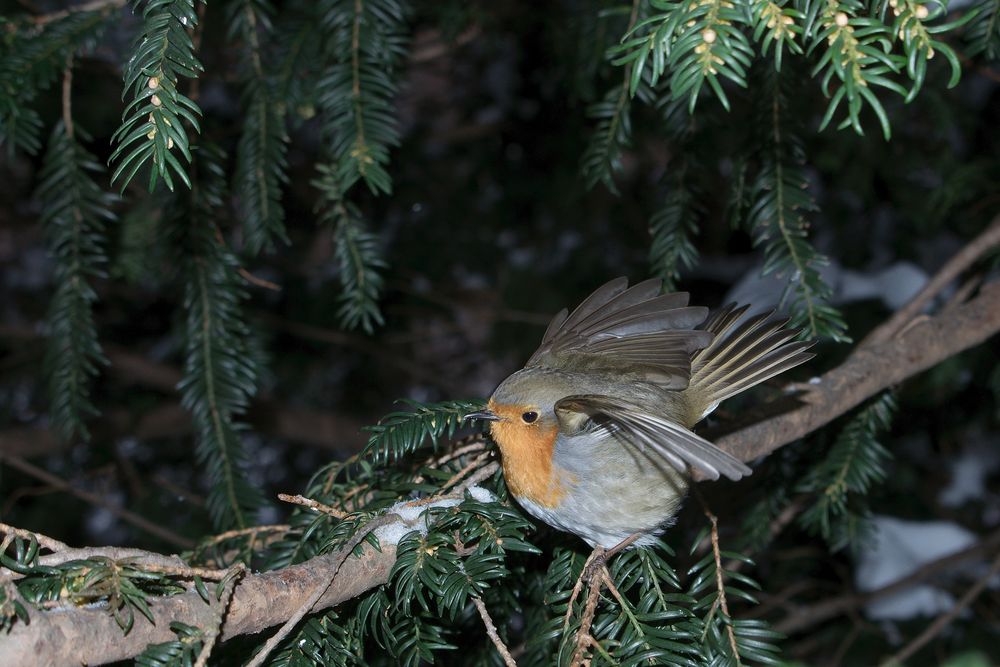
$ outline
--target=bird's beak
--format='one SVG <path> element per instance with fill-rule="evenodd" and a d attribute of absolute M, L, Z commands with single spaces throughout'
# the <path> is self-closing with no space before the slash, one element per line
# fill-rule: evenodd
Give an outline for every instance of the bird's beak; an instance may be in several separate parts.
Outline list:
<path fill-rule="evenodd" d="M 499 421 L 502 417 L 487 409 L 484 410 L 467 414 L 462 419 L 466 421 L 476 419 L 487 421 Z"/>

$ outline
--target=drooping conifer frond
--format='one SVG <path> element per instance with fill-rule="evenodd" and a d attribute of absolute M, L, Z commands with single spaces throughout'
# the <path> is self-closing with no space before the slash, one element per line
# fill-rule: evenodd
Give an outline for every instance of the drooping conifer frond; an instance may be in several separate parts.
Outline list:
<path fill-rule="evenodd" d="M 811 338 L 829 337 L 837 341 L 848 341 L 845 324 L 839 312 L 827 303 L 833 291 L 822 278 L 818 268 L 828 261 L 814 249 L 808 238 L 809 223 L 805 215 L 817 210 L 808 190 L 808 181 L 803 170 L 804 154 L 794 128 L 794 121 L 787 109 L 787 96 L 781 87 L 786 75 L 769 71 L 764 73 L 759 115 L 761 126 L 769 129 L 762 136 L 759 152 L 760 169 L 752 189 L 747 224 L 757 246 L 763 247 L 765 255 L 764 275 L 774 274 L 787 280 L 784 300 L 791 315 L 794 326 L 804 328 Z"/>
<path fill-rule="evenodd" d="M 369 232 L 358 207 L 350 201 L 345 200 L 343 186 L 340 180 L 341 169 L 333 165 L 318 165 L 319 177 L 312 182 L 322 194 L 320 219 L 322 224 L 329 226 L 333 233 L 338 272 L 342 288 L 341 304 L 338 313 L 342 325 L 349 329 L 360 327 L 369 333 L 384 322 L 378 302 L 382 290 L 383 280 L 381 274 L 386 265 L 376 236 Z"/>
<path fill-rule="evenodd" d="M 188 667 L 195 664 L 204 644 L 204 630 L 177 621 L 170 623 L 170 631 L 177 635 L 177 639 L 166 642 L 149 645 L 140 655 L 136 656 L 135 667 Z"/>
<path fill-rule="evenodd" d="M 971 57 L 980 55 L 990 62 L 1000 59 L 1000 0 L 980 0 L 974 5 L 973 10 L 976 14 L 966 29 L 965 37 L 969 45 L 966 54 Z"/>
<path fill-rule="evenodd" d="M 714 544 L 713 549 L 690 569 L 688 574 L 693 577 L 689 587 L 689 595 L 696 599 L 694 610 L 702 615 L 699 653 L 703 664 L 736 667 L 745 664 L 777 664 L 780 653 L 775 643 L 783 636 L 771 630 L 766 621 L 759 619 L 736 619 L 727 612 L 728 606 L 740 601 L 756 605 L 758 600 L 747 589 L 759 590 L 760 586 L 748 576 L 724 567 L 727 562 L 741 562 L 746 565 L 753 565 L 750 559 L 738 553 L 721 550 L 716 555 Z"/>
<path fill-rule="evenodd" d="M 249 253 L 256 254 L 265 249 L 273 248 L 275 241 L 288 243 L 280 190 L 287 179 L 287 137 L 284 108 L 274 93 L 272 79 L 264 64 L 267 55 L 264 46 L 274 36 L 270 20 L 275 10 L 268 0 L 240 0 L 229 5 L 230 17 L 230 36 L 242 41 L 245 64 L 243 74 L 245 112 L 242 131 L 236 154 L 236 172 L 234 178 L 234 190 L 239 194 L 245 246 Z"/>
<path fill-rule="evenodd" d="M 108 10 L 72 13 L 47 25 L 38 27 L 14 22 L 4 26 L 11 29 L 0 42 L 0 145 L 5 144 L 10 152 L 18 148 L 34 154 L 41 147 L 40 134 L 43 122 L 32 105 L 38 94 L 51 86 L 63 70 L 68 57 L 77 52 L 89 48 L 107 25 Z"/>
<path fill-rule="evenodd" d="M 198 22 L 194 0 L 134 0 L 134 10 L 142 9 L 143 29 L 134 51 L 125 68 L 123 97 L 128 101 L 122 116 L 122 124 L 113 136 L 117 147 L 110 158 L 117 164 L 112 179 L 124 189 L 143 165 L 150 165 L 149 190 L 153 189 L 160 178 L 173 190 L 175 176 L 190 187 L 191 183 L 186 168 L 177 157 L 178 152 L 188 163 L 192 159 L 186 123 L 200 133 L 198 117 L 201 113 L 197 104 L 178 89 L 182 78 L 196 79 L 204 69 L 195 53 L 190 32 Z"/>
<path fill-rule="evenodd" d="M 810 531 L 820 535 L 838 549 L 856 544 L 868 512 L 865 497 L 874 485 L 885 479 L 887 464 L 892 454 L 878 441 L 879 435 L 889 429 L 896 409 L 896 400 L 890 391 L 874 399 L 847 423 L 823 460 L 818 463 L 801 482 L 798 491 L 816 495 L 816 501 L 801 517 L 801 524 Z"/>
<path fill-rule="evenodd" d="M 110 208 L 114 198 L 97 184 L 95 177 L 103 173 L 103 168 L 68 132 L 63 122 L 58 122 L 52 133 L 46 154 L 37 196 L 42 205 L 41 219 L 55 263 L 55 292 L 50 302 L 48 318 L 49 336 L 45 365 L 48 381 L 52 420 L 67 441 L 77 436 L 87 441 L 90 435 L 84 421 L 98 412 L 90 397 L 90 385 L 100 366 L 107 363 L 99 342 L 92 309 L 98 297 L 91 283 L 105 274 L 106 254 L 106 226 L 116 218 Z"/>
<path fill-rule="evenodd" d="M 730 109 L 730 103 L 721 83 L 721 77 L 742 87 L 747 87 L 747 75 L 754 53 L 744 30 L 749 18 L 746 9 L 728 0 L 652 0 L 651 6 L 660 12 L 640 22 L 623 37 L 621 46 L 614 50 L 619 56 L 614 63 L 631 65 L 630 92 L 634 95 L 642 78 L 648 74 L 650 85 L 655 86 L 662 76 L 667 75 L 673 100 L 687 100 L 689 110 L 693 111 L 703 87 L 707 84 L 726 109 Z"/>
<path fill-rule="evenodd" d="M 663 279 L 663 289 L 667 291 L 675 290 L 682 270 L 693 267 L 697 262 L 699 254 L 693 240 L 698 230 L 698 222 L 701 212 L 697 197 L 684 182 L 684 170 L 680 169 L 675 178 L 670 179 L 671 183 L 661 206 L 650 219 L 651 244 L 650 249 L 650 263 L 653 274 Z"/>
<path fill-rule="evenodd" d="M 587 186 L 591 188 L 600 181 L 611 193 L 619 194 L 614 178 L 622 169 L 621 158 L 624 151 L 630 147 L 632 139 L 631 110 L 631 100 L 634 95 L 647 103 L 652 102 L 652 92 L 642 79 L 642 71 L 627 64 L 624 69 L 624 80 L 610 88 L 601 100 L 588 106 L 585 114 L 596 123 L 581 159 L 580 170 Z M 644 3 L 634 0 L 632 6 L 619 7 L 615 13 L 627 19 L 626 31 L 631 30 L 644 14 Z M 619 51 L 617 47 L 609 50 L 605 57 L 612 60 Z M 632 90 L 633 71 L 639 74 L 639 79 Z"/>
<path fill-rule="evenodd" d="M 328 38 L 329 66 L 319 84 L 321 112 L 328 140 L 332 142 L 331 152 L 337 163 L 337 175 L 345 192 L 360 178 L 373 193 L 391 193 L 391 178 L 386 168 L 389 161 L 389 150 L 399 144 L 399 132 L 393 101 L 396 94 L 398 69 L 406 53 L 405 19 L 409 8 L 400 0 L 322 0 L 320 8 L 324 30 Z"/>
<path fill-rule="evenodd" d="M 200 147 L 195 167 L 197 185 L 187 204 L 176 211 L 168 226 L 181 255 L 178 259 L 184 284 L 185 336 L 183 378 L 179 386 L 184 407 L 190 411 L 194 419 L 199 462 L 206 467 L 211 483 L 207 504 L 214 523 L 220 529 L 250 526 L 253 513 L 262 503 L 259 492 L 246 478 L 244 471 L 245 455 L 240 436 L 241 425 L 237 421 L 255 392 L 258 373 L 257 360 L 248 341 L 248 331 L 241 305 L 246 296 L 239 276 L 237 259 L 225 244 L 216 225 L 225 190 L 225 175 L 221 165 L 221 152 L 210 146 Z"/>

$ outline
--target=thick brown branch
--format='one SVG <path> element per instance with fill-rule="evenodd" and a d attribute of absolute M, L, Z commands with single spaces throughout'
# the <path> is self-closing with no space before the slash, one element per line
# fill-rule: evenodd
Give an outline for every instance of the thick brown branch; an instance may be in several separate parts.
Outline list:
<path fill-rule="evenodd" d="M 175 620 L 199 627 L 210 627 L 217 622 L 217 610 L 204 602 L 196 591 L 181 595 L 152 601 L 150 606 L 156 621 L 155 625 L 140 617 L 129 634 L 125 636 L 111 615 L 102 609 L 82 608 L 51 613 L 36 613 L 34 617 L 44 617 L 45 623 L 17 624 L 0 642 L 0 665 L 59 665 L 102 664 L 134 657 L 152 643 L 176 640 L 168 625 Z M 340 552 L 324 555 L 279 571 L 245 576 L 237 586 L 222 630 L 221 639 L 258 632 L 288 620 L 301 606 L 318 582 L 332 579 L 336 571 L 336 579 L 314 606 L 314 610 L 325 609 L 352 598 L 386 581 L 395 559 L 395 546 L 383 545 L 381 553 L 366 545 L 361 557 L 350 557 L 336 570 L 343 556 Z"/>
<path fill-rule="evenodd" d="M 988 228 L 959 251 L 940 269 L 914 298 L 880 326 L 874 329 L 862 342 L 862 346 L 885 342 L 901 332 L 917 317 L 928 303 L 961 274 L 991 249 L 1000 244 L 1000 217 L 997 217 Z"/>
<path fill-rule="evenodd" d="M 867 399 L 965 350 L 982 343 L 1000 331 L 1000 283 L 992 283 L 983 287 L 979 295 L 967 303 L 913 325 L 897 337 L 887 341 L 859 347 L 844 363 L 812 382 L 800 405 L 784 413 L 765 419 L 713 440 L 722 449 L 745 461 L 765 455 L 818 429 Z"/>

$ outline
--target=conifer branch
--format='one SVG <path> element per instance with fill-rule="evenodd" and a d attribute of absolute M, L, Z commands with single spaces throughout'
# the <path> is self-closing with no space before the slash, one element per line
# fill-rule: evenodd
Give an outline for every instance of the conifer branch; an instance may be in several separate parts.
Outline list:
<path fill-rule="evenodd" d="M 180 92 L 178 88 L 181 77 L 196 79 L 204 69 L 195 53 L 195 45 L 189 32 L 199 24 L 194 0 L 135 0 L 134 9 L 143 8 L 143 32 L 125 69 L 123 98 L 130 98 L 122 117 L 122 124 L 113 137 L 116 147 L 110 159 L 118 164 L 111 178 L 124 190 L 142 166 L 150 164 L 149 190 L 153 190 L 161 177 L 170 190 L 174 190 L 174 177 L 180 178 L 190 189 L 191 183 L 186 169 L 174 153 L 175 148 L 189 164 L 192 158 L 185 122 L 200 133 L 198 118 L 201 112 L 194 100 Z"/>
<path fill-rule="evenodd" d="M 966 54 L 970 57 L 982 56 L 988 61 L 995 61 L 1000 59 L 1000 0 L 980 0 L 973 7 L 972 11 L 977 13 L 966 32 L 965 38 L 969 45 Z"/>
<path fill-rule="evenodd" d="M 241 195 L 239 200 L 246 249 L 251 255 L 272 247 L 276 241 L 289 243 L 284 223 L 284 210 L 281 203 L 281 187 L 287 180 L 287 137 L 284 108 L 275 95 L 272 81 L 264 70 L 261 34 L 269 37 L 273 35 L 270 17 L 275 11 L 268 0 L 242 0 L 231 5 L 230 35 L 242 39 L 249 66 L 243 73 L 246 110 L 243 128 L 236 155 L 237 169 L 234 179 L 234 189 Z"/>
<path fill-rule="evenodd" d="M 591 188 L 599 182 L 603 183 L 611 193 L 618 194 L 618 189 L 614 181 L 615 175 L 621 171 L 621 155 L 630 145 L 632 132 L 630 115 L 631 97 L 637 94 L 648 101 L 650 97 L 650 90 L 638 82 L 632 85 L 633 71 L 641 73 L 641 68 L 634 70 L 632 64 L 625 64 L 622 82 L 609 90 L 602 101 L 591 105 L 587 110 L 587 116 L 598 121 L 581 160 L 581 172 L 587 186 Z M 640 16 L 641 0 L 633 0 L 626 32 L 633 30 Z"/>
<path fill-rule="evenodd" d="M 333 165 L 319 165 L 318 169 L 320 176 L 312 182 L 322 195 L 320 221 L 331 228 L 334 238 L 338 272 L 342 288 L 341 304 L 338 313 L 342 325 L 349 329 L 360 327 L 369 333 L 384 322 L 378 303 L 383 287 L 382 272 L 386 267 L 376 236 L 369 232 L 357 206 L 344 199 L 344 191 L 340 176 L 343 170 Z"/>
<path fill-rule="evenodd" d="M 337 175 L 345 192 L 360 178 L 373 193 L 391 193 L 391 178 L 387 170 L 390 149 L 399 144 L 399 130 L 392 103 L 397 91 L 396 74 L 406 55 L 404 29 L 408 7 L 399 0 L 324 0 L 320 6 L 324 28 L 329 36 L 328 47 L 330 63 L 320 83 L 319 101 L 325 129 L 333 144 L 332 152 L 337 164 Z"/>
<path fill-rule="evenodd" d="M 210 146 L 200 148 L 197 188 L 192 191 L 190 205 L 178 213 L 171 225 L 178 244 L 186 253 L 180 260 L 185 281 L 186 337 L 183 379 L 179 385 L 183 404 L 192 414 L 197 436 L 198 461 L 206 465 L 213 483 L 208 498 L 208 506 L 214 523 L 219 529 L 248 527 L 252 514 L 262 503 L 259 491 L 248 482 L 243 471 L 244 454 L 236 418 L 244 413 L 256 389 L 257 363 L 248 346 L 248 332 L 239 304 L 245 297 L 238 271 L 239 264 L 226 245 L 220 242 L 215 231 L 215 217 L 223 204 L 224 176 L 217 151 Z"/>
<path fill-rule="evenodd" d="M 58 123 L 51 134 L 37 196 L 43 204 L 41 218 L 56 265 L 55 280 L 56 290 L 50 303 L 48 318 L 49 337 L 44 370 L 48 376 L 52 419 L 62 436 L 69 441 L 78 436 L 86 441 L 90 436 L 84 420 L 99 413 L 89 396 L 91 381 L 107 361 L 99 342 L 92 309 L 98 297 L 91 283 L 105 275 L 106 253 L 106 225 L 116 219 L 110 208 L 114 198 L 103 191 L 93 178 L 104 171 L 92 156 L 72 138 L 65 123 Z M 68 104 L 65 115 L 72 117 Z"/>
<path fill-rule="evenodd" d="M 7 36 L 7 42 L 0 46 L 0 144 L 7 144 L 8 151 L 19 149 L 34 154 L 41 148 L 40 136 L 42 125 L 41 117 L 32 105 L 39 93 L 52 85 L 64 71 L 68 60 L 74 53 L 88 48 L 100 34 L 107 24 L 109 8 L 98 11 L 86 11 L 72 12 L 46 23 L 42 27 L 19 31 Z"/>
<path fill-rule="evenodd" d="M 661 208 L 654 213 L 650 220 L 650 234 L 652 238 L 650 248 L 650 263 L 654 274 L 663 279 L 663 290 L 668 291 L 675 290 L 682 270 L 692 268 L 697 262 L 699 253 L 692 239 L 698 230 L 698 222 L 701 212 L 696 197 L 684 183 L 685 169 L 679 168 L 675 179 L 673 178 Z"/>
<path fill-rule="evenodd" d="M 782 88 L 782 75 L 769 71 L 765 75 L 766 95 L 762 96 L 761 121 L 770 129 L 762 143 L 760 172 L 754 184 L 747 223 L 757 246 L 763 246 L 765 254 L 764 275 L 774 274 L 788 279 L 783 301 L 787 298 L 793 326 L 804 327 L 810 338 L 828 337 L 843 342 L 851 340 L 846 334 L 846 326 L 839 312 L 828 304 L 832 290 L 824 281 L 818 269 L 828 261 L 809 244 L 806 212 L 815 212 L 817 208 L 807 190 L 808 182 L 802 169 L 803 153 L 799 140 L 791 131 L 790 122 L 786 116 L 786 96 Z"/>

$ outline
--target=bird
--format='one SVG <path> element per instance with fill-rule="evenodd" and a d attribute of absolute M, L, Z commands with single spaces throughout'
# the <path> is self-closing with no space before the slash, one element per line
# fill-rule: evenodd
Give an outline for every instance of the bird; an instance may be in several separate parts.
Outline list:
<path fill-rule="evenodd" d="M 660 279 L 650 279 L 630 287 L 624 276 L 602 285 L 570 312 L 565 308 L 554 317 L 525 366 L 502 381 L 483 408 L 464 417 L 488 421 L 490 436 L 499 447 L 504 478 L 511 494 L 530 515 L 557 529 L 577 535 L 598 551 L 652 545 L 666 531 L 679 509 L 694 471 L 707 478 L 739 480 L 752 472 L 748 466 L 691 430 L 723 401 L 812 358 L 811 341 L 797 340 L 800 330 L 787 327 L 788 319 L 775 319 L 772 312 L 745 318 L 748 306 L 727 305 L 710 316 L 707 308 L 690 306 L 688 292 L 663 293 Z"/>

